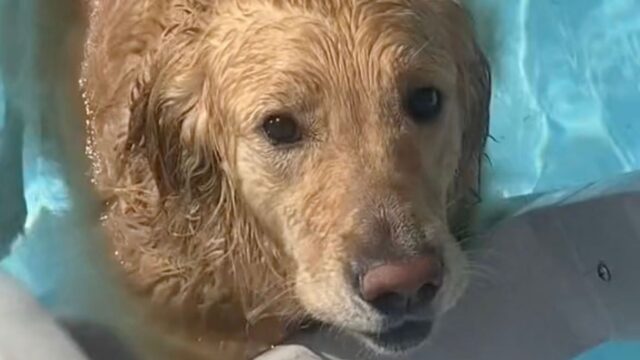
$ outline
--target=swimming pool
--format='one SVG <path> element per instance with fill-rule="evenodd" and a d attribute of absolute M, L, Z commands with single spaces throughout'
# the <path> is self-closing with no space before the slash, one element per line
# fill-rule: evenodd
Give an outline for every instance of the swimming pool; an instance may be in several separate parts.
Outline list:
<path fill-rule="evenodd" d="M 467 0 L 477 23 L 479 35 L 493 68 L 494 85 L 491 132 L 492 137 L 487 150 L 491 162 L 486 164 L 484 198 L 489 205 L 496 200 L 571 187 L 640 168 L 640 45 L 640 0 Z M 26 241 L 17 246 L 15 253 L 3 266 L 25 280 L 37 294 L 45 298 L 52 295 L 52 285 L 62 273 L 59 259 L 54 265 L 46 255 L 57 249 L 48 238 L 55 236 L 70 236 L 56 220 L 55 214 L 66 210 L 69 206 L 65 184 L 60 179 L 58 166 L 44 159 L 37 126 L 31 125 L 27 129 L 24 159 L 25 190 L 28 210 Z M 609 348 L 598 349 L 594 355 L 585 355 L 578 360 L 607 359 L 640 359 L 639 346 L 614 344 Z M 0 130 L 3 126 L 4 102 L 0 83 Z"/>

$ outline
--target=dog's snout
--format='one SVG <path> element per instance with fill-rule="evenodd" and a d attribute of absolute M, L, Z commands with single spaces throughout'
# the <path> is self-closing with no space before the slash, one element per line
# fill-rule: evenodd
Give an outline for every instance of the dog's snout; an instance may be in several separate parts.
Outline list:
<path fill-rule="evenodd" d="M 378 310 L 384 313 L 403 313 L 407 311 L 410 304 L 425 305 L 433 300 L 442 282 L 442 262 L 436 255 L 426 255 L 403 261 L 386 263 L 370 269 L 364 273 L 361 279 L 360 287 L 362 298 Z"/>

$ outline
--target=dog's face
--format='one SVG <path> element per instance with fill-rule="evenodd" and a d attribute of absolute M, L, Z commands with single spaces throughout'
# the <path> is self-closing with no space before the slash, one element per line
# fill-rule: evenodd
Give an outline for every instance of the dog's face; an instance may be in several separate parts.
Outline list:
<path fill-rule="evenodd" d="M 200 46 L 193 64 L 199 64 L 197 76 L 174 75 L 185 87 L 198 87 L 197 97 L 187 109 L 196 109 L 198 114 L 182 119 L 179 132 L 183 142 L 216 143 L 221 172 L 228 176 L 270 240 L 278 242 L 295 265 L 293 272 L 295 297 L 311 317 L 360 336 L 377 351 L 396 352 L 415 347 L 426 338 L 435 319 L 455 302 L 466 286 L 466 258 L 450 230 L 453 208 L 461 193 L 475 186 L 479 157 L 485 137 L 489 91 L 487 69 L 475 46 L 464 12 L 450 0 L 402 0 L 352 1 L 255 1 L 222 5 L 210 29 L 201 35 L 208 46 Z M 216 130 L 205 131 L 214 122 Z"/>

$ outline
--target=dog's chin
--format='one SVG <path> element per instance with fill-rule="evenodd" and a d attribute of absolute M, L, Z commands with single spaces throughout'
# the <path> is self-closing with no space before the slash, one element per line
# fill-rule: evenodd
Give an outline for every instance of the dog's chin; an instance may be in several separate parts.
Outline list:
<path fill-rule="evenodd" d="M 401 325 L 382 331 L 369 333 L 365 332 L 353 332 L 353 335 L 360 340 L 373 352 L 382 355 L 398 356 L 407 354 L 420 347 L 426 340 L 432 331 L 433 322 L 425 320 L 423 321 L 409 321 L 405 322 Z"/>

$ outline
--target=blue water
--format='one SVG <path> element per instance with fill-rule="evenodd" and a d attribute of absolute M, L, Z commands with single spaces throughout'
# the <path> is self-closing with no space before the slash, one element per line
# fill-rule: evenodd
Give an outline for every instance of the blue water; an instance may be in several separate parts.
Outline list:
<path fill-rule="evenodd" d="M 640 359 L 640 342 L 608 342 L 582 354 L 573 360 L 636 360 Z"/>
<path fill-rule="evenodd" d="M 493 164 L 487 171 L 485 194 L 489 199 L 560 189 L 640 168 L 640 0 L 469 0 L 483 43 L 491 60 L 495 82 L 493 99 L 491 133 L 498 142 L 490 142 L 488 151 Z"/>
<path fill-rule="evenodd" d="M 480 38 L 492 65 L 494 78 L 491 134 L 496 141 L 490 141 L 487 151 L 492 163 L 486 165 L 484 196 L 488 203 L 499 199 L 571 187 L 640 168 L 640 0 L 467 0 L 475 18 Z M 69 207 L 65 184 L 60 179 L 58 166 L 44 159 L 38 124 L 28 124 L 24 158 L 25 190 L 29 213 L 26 236 L 16 247 L 14 255 L 2 265 L 24 279 L 37 295 L 47 298 L 58 275 L 44 269 L 58 268 L 47 255 L 55 250 L 55 243 L 47 241 L 56 236 L 66 236 L 63 226 L 56 223 L 56 214 L 65 212 Z M 611 343 L 584 355 L 575 360 L 640 360 L 640 345 L 629 343 Z M 0 132 L 3 125 L 4 104 L 2 83 L 0 78 Z"/>

